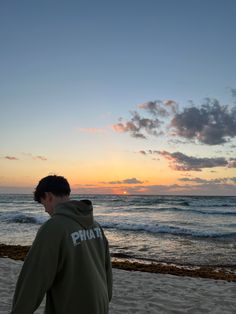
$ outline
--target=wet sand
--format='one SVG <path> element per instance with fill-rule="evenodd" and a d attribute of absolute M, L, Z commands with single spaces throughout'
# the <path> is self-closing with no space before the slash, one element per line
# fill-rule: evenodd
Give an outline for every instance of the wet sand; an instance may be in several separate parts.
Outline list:
<path fill-rule="evenodd" d="M 194 267 L 190 265 L 177 265 L 153 262 L 147 263 L 135 260 L 130 260 L 123 258 L 112 257 L 112 264 L 113 268 L 117 268 L 125 270 L 134 271 L 138 271 L 154 273 L 170 274 L 178 276 L 184 276 L 202 278 L 209 278 L 213 279 L 218 280 L 236 281 L 236 267 L 229 267 L 225 268 L 209 266 L 202 266 Z M 19 260 L 23 261 L 27 253 L 31 246 L 10 245 L 0 244 L 0 257 L 7 257 L 15 260 Z"/>

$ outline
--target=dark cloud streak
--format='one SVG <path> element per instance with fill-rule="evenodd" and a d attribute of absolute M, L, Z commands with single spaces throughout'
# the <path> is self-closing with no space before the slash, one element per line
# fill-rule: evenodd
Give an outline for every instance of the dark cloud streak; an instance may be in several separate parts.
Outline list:
<path fill-rule="evenodd" d="M 4 159 L 11 160 L 20 160 L 16 157 L 12 156 L 5 156 Z"/>
<path fill-rule="evenodd" d="M 115 184 L 113 185 L 118 184 L 140 184 L 145 183 L 135 178 L 128 178 L 120 181 L 116 181 L 104 182 L 102 183 L 109 184 Z"/>
<path fill-rule="evenodd" d="M 204 168 L 223 167 L 227 166 L 228 164 L 227 160 L 226 159 L 222 157 L 212 158 L 201 158 L 190 156 L 188 156 L 180 152 L 168 153 L 170 152 L 164 151 L 160 151 L 159 154 L 165 158 L 170 161 L 170 167 L 175 170 L 180 171 L 200 171 Z"/>
<path fill-rule="evenodd" d="M 198 177 L 192 178 L 186 177 L 182 177 L 184 178 L 180 178 L 177 180 L 184 182 L 193 182 L 199 184 L 225 184 L 229 181 L 232 181 L 236 183 L 235 177 L 231 178 L 224 178 L 208 179 L 203 179 Z"/>

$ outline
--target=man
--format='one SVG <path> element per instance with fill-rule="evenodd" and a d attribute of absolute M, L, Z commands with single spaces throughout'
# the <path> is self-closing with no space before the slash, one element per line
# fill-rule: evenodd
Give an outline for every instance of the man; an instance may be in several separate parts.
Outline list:
<path fill-rule="evenodd" d="M 16 287 L 11 314 L 33 314 L 40 304 L 46 293 L 46 301 L 45 314 L 107 314 L 109 304 L 112 294 L 112 274 L 108 242 L 99 224 L 94 220 L 92 203 L 88 200 L 75 201 L 69 199 L 70 192 L 70 188 L 69 184 L 65 178 L 60 176 L 52 175 L 41 179 L 34 193 L 34 200 L 42 204 L 51 217 L 48 221 L 43 224 L 39 230 L 23 265 Z"/>

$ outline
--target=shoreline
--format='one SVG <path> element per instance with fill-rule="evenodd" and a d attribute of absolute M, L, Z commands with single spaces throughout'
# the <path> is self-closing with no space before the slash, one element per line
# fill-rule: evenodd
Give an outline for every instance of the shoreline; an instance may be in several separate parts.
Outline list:
<path fill-rule="evenodd" d="M 222 266 L 208 266 L 178 265 L 167 263 L 163 263 L 151 261 L 150 262 L 133 259 L 121 258 L 113 257 L 111 253 L 112 259 L 112 267 L 115 268 L 130 271 L 138 271 L 152 273 L 166 274 L 178 276 L 183 276 L 199 278 L 205 278 L 217 280 L 223 280 L 231 282 L 236 282 L 236 266 L 232 266 L 226 267 Z M 15 260 L 19 260 L 23 261 L 27 253 L 31 246 L 12 245 L 0 244 L 0 258 L 9 258 Z"/>

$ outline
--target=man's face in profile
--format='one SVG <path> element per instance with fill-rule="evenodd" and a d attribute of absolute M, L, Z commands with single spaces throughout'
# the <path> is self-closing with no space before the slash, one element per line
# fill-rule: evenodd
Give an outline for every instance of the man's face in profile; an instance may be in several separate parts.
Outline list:
<path fill-rule="evenodd" d="M 52 216 L 54 209 L 54 198 L 55 198 L 53 194 L 50 192 L 45 192 L 45 197 L 43 198 L 41 198 L 40 202 L 44 207 L 45 208 L 45 212 L 46 212 L 51 216 Z"/>

